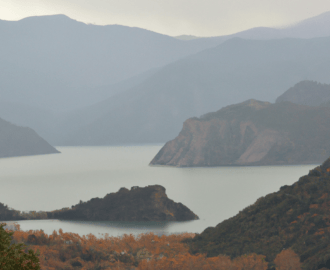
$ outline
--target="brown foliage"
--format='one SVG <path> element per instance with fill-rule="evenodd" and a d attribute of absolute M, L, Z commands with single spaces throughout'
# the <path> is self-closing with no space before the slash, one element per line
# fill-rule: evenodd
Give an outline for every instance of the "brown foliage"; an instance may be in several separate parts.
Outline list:
<path fill-rule="evenodd" d="M 301 270 L 301 265 L 299 256 L 292 250 L 290 249 L 283 250 L 283 251 L 277 255 L 274 261 L 277 270 Z"/>
<path fill-rule="evenodd" d="M 105 234 L 102 238 L 98 238 L 91 234 L 84 236 L 72 233 L 65 233 L 61 230 L 58 232 L 54 231 L 50 236 L 41 231 L 31 231 L 25 232 L 18 229 L 14 234 L 13 238 L 15 242 L 22 242 L 26 244 L 35 251 L 39 250 L 40 256 L 39 255 L 41 269 L 46 270 L 70 270 L 79 269 L 83 270 L 96 269 L 101 270 L 105 269 L 150 270 L 255 270 L 266 270 L 268 266 L 264 256 L 255 254 L 245 255 L 232 260 L 227 256 L 208 257 L 204 254 L 190 255 L 188 245 L 181 240 L 194 237 L 194 234 L 183 234 L 164 236 L 158 236 L 151 233 L 138 235 L 140 236 L 126 235 L 119 237 L 111 237 Z M 297 270 L 301 268 L 289 268 L 291 264 L 284 264 L 288 260 L 295 260 L 294 253 L 283 252 L 277 256 L 277 264 L 278 270 Z"/>
<path fill-rule="evenodd" d="M 187 254 L 183 255 L 179 255 L 174 258 L 163 258 L 159 260 L 152 260 L 148 262 L 145 260 L 140 263 L 137 270 L 165 270 L 169 269 L 174 270 L 266 270 L 268 266 L 268 263 L 264 261 L 264 256 L 260 255 L 253 254 L 249 255 L 245 255 L 233 260 L 226 256 L 221 256 L 209 258 L 206 258 L 205 255 L 194 255 Z"/>

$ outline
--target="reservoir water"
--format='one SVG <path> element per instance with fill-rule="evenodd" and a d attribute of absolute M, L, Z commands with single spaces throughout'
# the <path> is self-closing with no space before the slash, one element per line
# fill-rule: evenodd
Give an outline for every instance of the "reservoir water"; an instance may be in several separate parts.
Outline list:
<path fill-rule="evenodd" d="M 50 220 L 22 221 L 18 222 L 23 230 L 32 230 L 43 229 L 47 234 L 62 228 L 64 232 L 72 232 L 84 235 L 91 233 L 97 236 L 106 233 L 113 236 L 132 233 L 136 234 L 148 232 L 163 234 L 186 232 L 202 232 L 205 228 L 216 225 L 220 222 L 233 216 L 246 207 L 253 203 L 260 197 L 270 193 L 278 191 L 281 186 L 292 184 L 317 165 L 242 167 L 187 168 L 157 167 L 147 165 L 160 149 L 162 145 L 146 145 L 144 146 L 98 147 L 57 147 L 61 154 L 0 159 L 0 202 L 5 204 L 14 209 L 24 211 L 34 210 L 38 211 L 53 210 L 77 204 L 80 200 L 85 201 L 95 197 L 103 198 L 107 193 L 117 192 L 122 186 L 129 189 L 133 186 L 161 185 L 165 187 L 168 197 L 176 202 L 181 202 L 199 216 L 200 220 L 185 222 L 85 222 Z"/>

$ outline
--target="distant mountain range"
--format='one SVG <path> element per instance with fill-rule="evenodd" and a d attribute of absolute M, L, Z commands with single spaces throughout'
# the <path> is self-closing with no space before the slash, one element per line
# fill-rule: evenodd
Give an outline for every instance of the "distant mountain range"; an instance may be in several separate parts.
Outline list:
<path fill-rule="evenodd" d="M 55 153 L 59 153 L 55 148 L 50 145 L 43 139 L 33 130 L 29 128 L 25 127 L 19 127 L 1 119 L 0 120 L 0 158 L 12 157 L 23 156 L 38 155 Z"/>
<path fill-rule="evenodd" d="M 328 35 L 330 13 L 325 13 L 317 17 L 306 20 L 294 26 L 283 29 L 255 28 L 232 35 L 219 37 L 182 40 L 141 29 L 115 25 L 111 26 L 101 26 L 89 25 L 72 20 L 63 15 L 26 18 L 18 22 L 0 21 L 0 32 L 3 41 L 0 45 L 0 89 L 1 101 L 4 106 L 0 111 L 0 117 L 17 124 L 27 123 L 49 142 L 56 145 L 101 145 L 135 143 L 156 143 L 168 141 L 176 136 L 187 118 L 200 115 L 227 105 L 253 98 L 261 100 L 274 101 L 277 96 L 299 81 L 308 79 L 326 83 L 330 82 L 329 72 L 330 68 L 329 38 L 314 38 Z M 306 37 L 314 39 L 280 39 L 284 37 Z M 257 40 L 245 40 L 232 37 L 239 37 Z"/>
<path fill-rule="evenodd" d="M 237 103 L 251 98 L 273 102 L 281 94 L 287 89 L 301 80 L 309 79 L 324 82 L 330 82 L 330 61 L 326 61 L 330 56 L 330 38 L 304 39 L 287 39 L 263 41 L 234 38 L 214 48 L 204 51 L 163 67 L 145 81 L 130 89 L 111 98 L 75 114 L 66 125 L 70 127 L 76 126 L 76 130 L 71 129 L 59 144 L 70 145 L 103 145 L 137 143 L 158 143 L 165 142 L 176 137 L 182 127 L 182 123 L 188 118 L 215 111 L 224 106 Z"/>
<path fill-rule="evenodd" d="M 18 21 L 6 21 L 0 20 L 0 33 L 2 42 L 0 44 L 0 93 L 3 102 L 17 102 L 58 111 L 71 110 L 75 108 L 90 105 L 112 95 L 113 85 L 122 81 L 153 69 L 170 63 L 186 56 L 217 45 L 221 42 L 221 38 L 212 39 L 194 40 L 187 42 L 142 29 L 115 25 L 104 26 L 90 25 L 73 20 L 63 15 L 54 15 L 52 16 L 31 17 Z M 105 92 L 96 88 L 108 86 Z"/>
<path fill-rule="evenodd" d="M 174 140 L 167 142 L 151 162 L 152 165 L 163 165 L 183 167 L 205 166 L 260 165 L 319 164 L 330 154 L 330 145 L 329 141 L 330 127 L 330 107 L 312 107 L 294 104 L 289 102 L 282 102 L 274 104 L 254 100 L 250 100 L 242 103 L 228 106 L 216 112 L 207 114 L 199 118 L 193 118 L 186 120 L 181 131 Z"/>
<path fill-rule="evenodd" d="M 221 36 L 227 38 L 238 37 L 250 39 L 266 39 L 289 38 L 308 38 L 325 37 L 330 36 L 330 10 L 317 16 L 310 18 L 304 20 L 295 24 L 286 27 L 280 28 L 261 27 L 257 27 L 236 33 L 231 35 Z M 203 39 L 203 37 L 198 37 L 190 35 L 182 35 L 180 36 L 176 36 L 175 38 L 183 40 L 199 39 Z"/>

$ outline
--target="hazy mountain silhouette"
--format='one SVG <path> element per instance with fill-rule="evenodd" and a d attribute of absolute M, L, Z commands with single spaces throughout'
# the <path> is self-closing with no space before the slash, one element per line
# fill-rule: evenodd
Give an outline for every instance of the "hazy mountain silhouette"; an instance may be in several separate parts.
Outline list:
<path fill-rule="evenodd" d="M 17 102 L 23 101 L 27 104 L 57 110 L 63 110 L 86 105 L 99 101 L 95 97 L 93 90 L 95 87 L 113 84 L 137 75 L 150 69 L 162 66 L 188 55 L 219 44 L 219 40 L 211 39 L 199 40 L 186 42 L 164 35 L 142 29 L 115 25 L 104 26 L 88 25 L 71 19 L 63 15 L 54 15 L 52 16 L 31 17 L 18 21 L 6 21 L 0 20 L 0 33 L 2 41 L 0 45 L 0 85 L 2 101 Z"/>
<path fill-rule="evenodd" d="M 284 29 L 276 29 L 264 27 L 254 28 L 231 35 L 208 38 L 201 38 L 190 40 L 181 40 L 142 29 L 115 25 L 101 26 L 85 24 L 71 19 L 63 15 L 31 17 L 18 21 L 6 21 L 0 20 L 0 33 L 2 40 L 0 47 L 0 92 L 3 102 L 26 103 L 24 104 L 60 111 L 68 110 L 93 104 L 114 94 L 113 85 L 123 80 L 136 76 L 153 68 L 160 67 L 194 53 L 216 46 L 229 39 L 236 37 L 251 39 L 274 39 L 286 37 L 317 37 L 330 35 L 330 11 L 320 15 Z"/>
<path fill-rule="evenodd" d="M 279 94 L 298 81 L 311 79 L 327 83 L 328 57 L 327 51 L 323 56 L 323 61 L 320 60 L 321 51 L 325 49 L 321 38 L 306 43 L 294 40 L 261 42 L 247 42 L 236 39 L 227 41 L 235 36 L 251 39 L 279 39 L 285 36 L 299 36 L 308 31 L 315 36 L 326 35 L 328 27 L 327 21 L 330 16 L 329 12 L 284 29 L 276 29 L 261 27 L 250 29 L 233 35 L 189 40 L 182 40 L 141 29 L 115 25 L 109 26 L 88 25 L 73 20 L 63 15 L 32 17 L 15 22 L 0 21 L 0 32 L 2 39 L 0 46 L 0 89 L 1 101 L 7 105 L 0 109 L 0 116 L 16 124 L 27 124 L 52 143 L 61 144 L 95 144 L 151 142 L 164 142 L 175 137 L 181 128 L 183 121 L 192 116 L 197 116 L 220 107 L 252 98 L 273 101 Z M 116 135 L 108 134 L 109 125 L 114 124 Z M 85 142 L 84 135 L 90 132 L 90 142 Z M 51 111 L 74 111 L 54 115 Z M 208 48 L 214 48 L 198 54 L 193 54 Z M 75 132 L 80 136 L 73 143 Z M 303 61 L 296 57 L 301 51 Z M 103 126 L 103 121 L 107 124 L 99 129 L 96 122 Z M 101 132 L 95 139 L 97 129 Z M 316 30 L 322 26 L 322 33 Z M 224 42 L 223 46 L 213 47 Z M 123 137 L 124 130 L 129 132 Z M 8 103 L 17 105 L 8 107 Z M 40 111 L 40 115 L 36 116 L 36 111 Z M 25 104 L 21 109 L 18 104 Z M 110 96 L 112 100 L 104 100 Z"/>
<path fill-rule="evenodd" d="M 20 156 L 38 155 L 45 154 L 55 153 L 59 153 L 55 148 L 50 145 L 43 139 L 33 130 L 27 127 L 19 127 L 8 122 L 0 118 L 0 158 Z"/>
<path fill-rule="evenodd" d="M 175 36 L 176 39 L 183 40 L 191 40 L 197 39 L 201 38 L 196 36 L 190 35 L 178 35 L 180 36 Z"/>
<path fill-rule="evenodd" d="M 56 132 L 56 126 L 59 116 L 54 114 L 48 110 L 19 103 L 0 102 L 0 114 L 1 118 L 14 124 L 20 126 L 27 126 L 31 128 L 36 131 L 41 137 L 46 138 L 51 138 L 60 136 Z"/>
<path fill-rule="evenodd" d="M 317 16 L 303 20 L 303 21 L 281 28 L 261 27 L 257 27 L 238 32 L 230 35 L 220 36 L 224 41 L 234 37 L 237 37 L 249 39 L 267 39 L 292 38 L 308 38 L 325 37 L 330 36 L 330 10 Z M 206 38 L 187 35 L 182 35 L 180 36 L 176 36 L 175 38 L 183 40 L 202 39 Z M 214 38 L 219 38 L 217 37 L 211 37 Z"/>
<path fill-rule="evenodd" d="M 232 36 L 250 39 L 266 39 L 291 38 L 308 38 L 325 37 L 330 36 L 330 10 L 317 16 L 310 18 L 304 20 L 293 25 L 281 28 L 258 27 L 246 30 L 229 36 Z"/>
<path fill-rule="evenodd" d="M 214 48 L 206 50 L 166 66 L 140 84 L 125 92 L 115 96 L 86 110 L 82 119 L 76 114 L 75 123 L 82 123 L 91 115 L 96 116 L 94 122 L 91 118 L 85 126 L 72 133 L 70 138 L 60 143 L 71 145 L 92 145 L 164 142 L 174 138 L 180 132 L 183 122 L 188 118 L 201 115 L 210 111 L 215 111 L 224 106 L 246 100 L 251 98 L 274 102 L 276 98 L 291 86 L 302 80 L 308 79 L 323 82 L 330 82 L 329 74 L 330 70 L 330 49 L 330 38 L 304 39 L 286 39 L 266 41 L 246 40 L 234 38 Z"/>
<path fill-rule="evenodd" d="M 280 30 L 283 35 L 287 37 L 303 38 L 307 38 L 324 37 L 330 36 L 330 11 L 328 11 L 317 16 L 310 18 L 309 18 L 298 23 Z"/>
<path fill-rule="evenodd" d="M 286 91 L 280 96 L 276 99 L 276 103 L 287 101 L 298 104 L 313 106 L 318 106 L 324 104 L 330 100 L 330 84 L 322 84 L 315 81 L 309 81 L 305 80 L 307 81 L 302 81 L 290 88 Z"/>

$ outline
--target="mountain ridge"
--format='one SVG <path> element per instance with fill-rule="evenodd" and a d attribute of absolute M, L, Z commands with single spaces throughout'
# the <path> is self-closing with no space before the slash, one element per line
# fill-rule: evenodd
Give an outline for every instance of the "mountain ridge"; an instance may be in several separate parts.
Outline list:
<path fill-rule="evenodd" d="M 330 57 L 329 49 L 330 43 L 330 38 L 320 38 L 308 40 L 288 39 L 268 41 L 245 40 L 236 38 L 225 42 L 217 47 L 209 49 L 170 64 L 160 69 L 145 81 L 125 92 L 102 102 L 107 109 L 102 116 L 85 126 L 80 127 L 59 144 L 70 145 L 110 145 L 130 143 L 163 143 L 175 137 L 182 128 L 182 123 L 188 118 L 201 115 L 213 110 L 217 110 L 223 106 L 240 102 L 250 98 L 272 102 L 286 89 L 305 78 L 307 73 L 311 79 L 326 83 L 329 82 L 330 63 L 323 61 Z"/>

